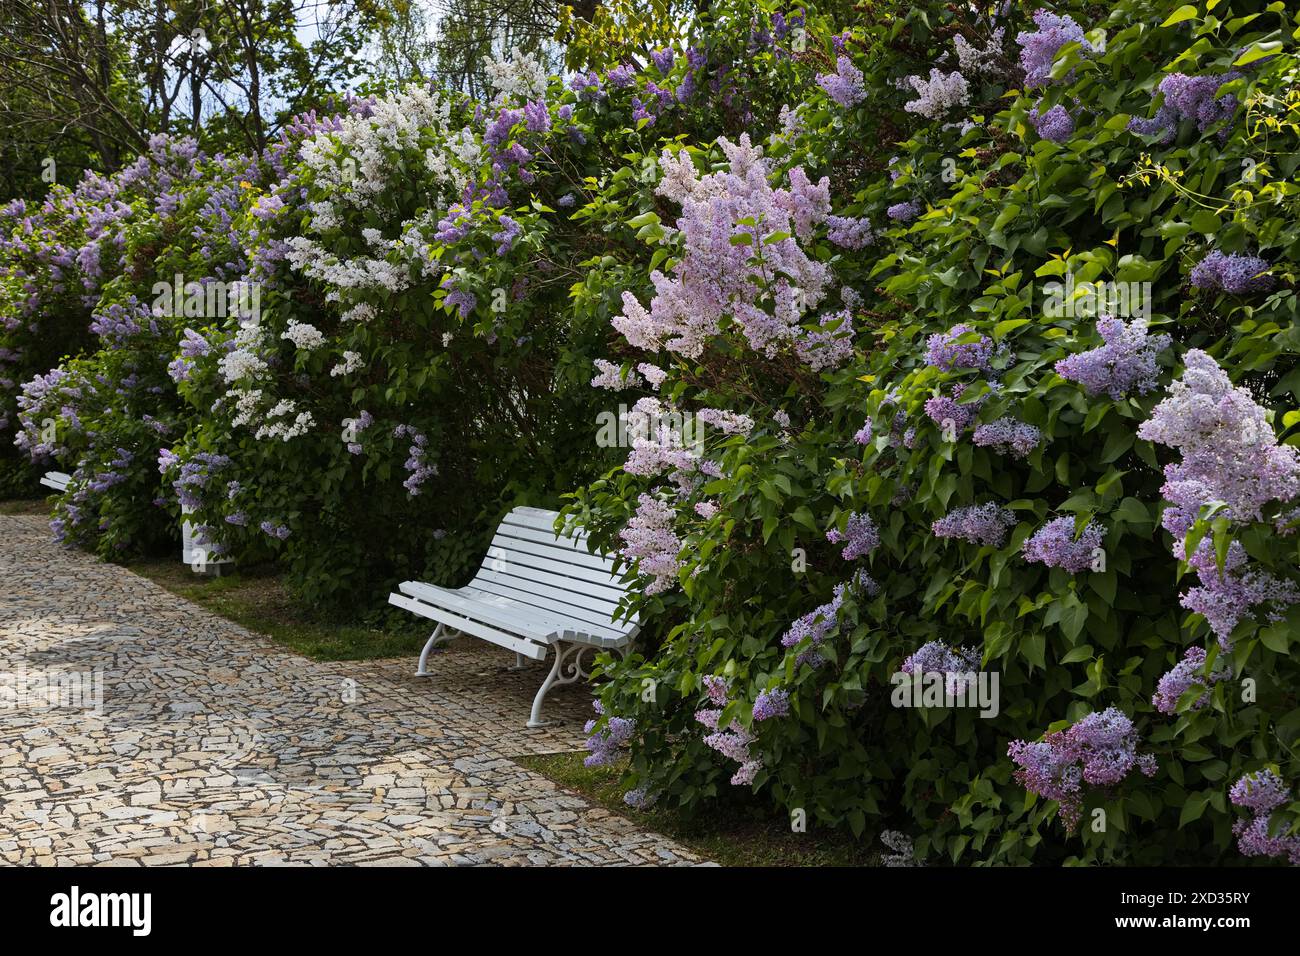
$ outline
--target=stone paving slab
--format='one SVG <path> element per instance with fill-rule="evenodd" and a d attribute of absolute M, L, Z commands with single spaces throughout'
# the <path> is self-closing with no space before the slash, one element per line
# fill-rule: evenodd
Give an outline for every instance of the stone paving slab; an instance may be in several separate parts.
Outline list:
<path fill-rule="evenodd" d="M 0 516 L 0 863 L 35 865 L 460 865 L 689 864 L 701 860 L 674 843 L 569 793 L 512 761 L 511 756 L 578 749 L 592 698 L 582 685 L 558 688 L 546 700 L 551 727 L 530 730 L 522 726 L 545 669 L 507 670 L 515 655 L 477 640 L 459 640 L 430 660 L 431 678 L 414 678 L 415 659 L 317 663 L 296 655 L 121 568 L 54 544 L 40 516 Z M 30 699 L 43 686 L 60 705 Z M 27 699 L 14 696 L 24 674 Z"/>

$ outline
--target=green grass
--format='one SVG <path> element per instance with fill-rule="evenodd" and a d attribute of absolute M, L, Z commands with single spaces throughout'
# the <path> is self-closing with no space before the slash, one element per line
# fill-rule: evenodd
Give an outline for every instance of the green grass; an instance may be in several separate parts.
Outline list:
<path fill-rule="evenodd" d="M 344 622 L 311 614 L 296 601 L 284 585 L 273 567 L 246 568 L 218 577 L 198 575 L 177 559 L 136 561 L 126 567 L 177 594 L 315 661 L 354 660 L 407 656 L 419 653 L 431 627 L 413 619 L 409 624 L 383 627 Z"/>
<path fill-rule="evenodd" d="M 808 833 L 794 833 L 787 819 L 755 806 L 720 806 L 690 818 L 665 810 L 634 811 L 623 803 L 624 790 L 619 781 L 622 767 L 586 768 L 581 753 L 516 756 L 516 762 L 543 775 L 596 804 L 628 818 L 644 828 L 656 831 L 709 859 L 725 866 L 863 866 L 879 864 L 879 852 L 854 841 L 848 834 L 829 831 L 820 834 L 810 825 Z"/>

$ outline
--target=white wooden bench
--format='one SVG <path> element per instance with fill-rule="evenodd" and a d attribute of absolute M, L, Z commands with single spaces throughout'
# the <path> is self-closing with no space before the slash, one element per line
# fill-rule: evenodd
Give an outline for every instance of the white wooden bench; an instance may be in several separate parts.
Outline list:
<path fill-rule="evenodd" d="M 502 520 L 480 569 L 467 587 L 453 590 L 418 582 L 403 582 L 388 600 L 393 604 L 439 623 L 421 653 L 416 676 L 429 676 L 427 665 L 431 650 L 460 633 L 478 637 L 516 652 L 516 666 L 524 666 L 524 658 L 542 661 L 553 647 L 554 661 L 533 702 L 528 727 L 546 726 L 540 715 L 545 695 L 554 687 L 590 677 L 582 665 L 582 655 L 604 649 L 622 652 L 640 630 L 636 618 L 614 620 L 618 606 L 627 588 L 613 571 L 614 559 L 590 552 L 584 535 L 560 537 L 554 531 L 558 513 L 534 508 L 515 508 Z"/>
<path fill-rule="evenodd" d="M 71 480 L 71 476 L 65 473 L 54 471 L 48 471 L 40 480 L 40 484 L 60 492 L 66 491 Z"/>

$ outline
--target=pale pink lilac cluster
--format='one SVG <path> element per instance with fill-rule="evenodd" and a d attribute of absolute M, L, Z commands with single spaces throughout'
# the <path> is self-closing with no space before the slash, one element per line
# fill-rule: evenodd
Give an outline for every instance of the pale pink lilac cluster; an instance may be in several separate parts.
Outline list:
<path fill-rule="evenodd" d="M 875 237 L 870 221 L 867 217 L 848 217 L 831 215 L 826 218 L 826 224 L 828 228 L 827 238 L 833 243 L 843 248 L 856 251 L 874 243 Z"/>
<path fill-rule="evenodd" d="M 639 495 L 636 513 L 620 533 L 624 545 L 620 552 L 622 557 L 636 563 L 638 572 L 653 578 L 645 589 L 647 594 L 656 594 L 665 591 L 675 583 L 681 564 L 679 559 L 682 543 L 673 528 L 675 513 L 671 505 L 650 494 Z"/>
<path fill-rule="evenodd" d="M 1022 552 L 1026 560 L 1053 568 L 1060 568 L 1072 574 L 1091 569 L 1096 553 L 1101 547 L 1106 528 L 1098 522 L 1089 522 L 1080 534 L 1075 533 L 1075 518 L 1063 516 L 1054 519 L 1040 528 L 1024 542 Z"/>
<path fill-rule="evenodd" d="M 771 357 L 803 334 L 799 324 L 826 296 L 831 273 L 826 265 L 808 257 L 799 243 L 813 239 L 813 229 L 830 213 L 829 182 L 825 177 L 813 185 L 799 168 L 790 172 L 790 189 L 774 189 L 769 181 L 770 168 L 760 149 L 752 146 L 746 134 L 736 143 L 718 140 L 729 161 L 728 171 L 699 176 L 687 152 L 664 152 L 660 160 L 662 176 L 656 192 L 683 206 L 676 225 L 683 247 L 670 278 L 655 270 L 650 276 L 656 292 L 647 310 L 630 291 L 623 294 L 623 311 L 612 324 L 633 346 L 653 351 L 661 349 L 697 359 L 728 317 L 732 318 L 752 348 Z"/>
<path fill-rule="evenodd" d="M 1202 506 L 1216 500 L 1226 503 L 1229 517 L 1236 522 L 1262 521 L 1264 505 L 1274 501 L 1287 502 L 1300 495 L 1300 452 L 1293 446 L 1279 444 L 1264 408 L 1258 405 L 1246 389 L 1235 387 L 1218 363 L 1204 351 L 1195 348 L 1185 354 L 1183 377 L 1171 384 L 1168 395 L 1137 430 L 1138 437 L 1177 449 L 1182 460 L 1165 466 L 1162 494 L 1174 506 L 1166 509 L 1161 520 L 1166 530 L 1181 540 L 1188 533 Z"/>
<path fill-rule="evenodd" d="M 908 76 L 906 80 L 917 94 L 917 98 L 904 104 L 905 111 L 919 114 L 933 120 L 941 120 L 950 110 L 969 104 L 969 84 L 959 71 L 946 74 L 936 68 L 931 68 L 928 80 L 916 75 Z"/>
<path fill-rule="evenodd" d="M 1039 742 L 1016 740 L 1009 745 L 1008 754 L 1017 766 L 1015 777 L 1027 790 L 1043 798 L 1059 802 L 1058 815 L 1068 830 L 1073 831 L 1081 819 L 1083 785 L 1110 787 L 1123 781 L 1135 768 L 1148 777 L 1154 776 L 1157 768 L 1153 755 L 1136 753 L 1140 738 L 1130 718 L 1114 706 L 1103 711 L 1090 713 L 1065 730 L 1046 734 Z"/>
<path fill-rule="evenodd" d="M 1016 520 L 1012 511 L 991 502 L 986 504 L 957 508 L 932 523 L 932 532 L 936 537 L 961 539 L 973 544 L 998 548 L 1002 546 L 1010 529 L 1015 526 Z"/>
<path fill-rule="evenodd" d="M 1237 821 L 1232 828 L 1238 839 L 1238 849 L 1244 856 L 1286 857 L 1293 866 L 1300 866 L 1300 834 L 1289 834 L 1284 831 L 1270 836 L 1272 812 L 1291 800 L 1290 789 L 1274 771 L 1267 769 L 1244 775 L 1230 788 L 1229 797 L 1233 804 L 1253 811 L 1251 819 Z"/>
<path fill-rule="evenodd" d="M 604 359 L 596 358 L 594 362 L 598 374 L 590 381 L 592 387 L 610 390 L 620 390 L 639 386 L 643 383 L 635 371 L 626 370 L 621 366 Z"/>
<path fill-rule="evenodd" d="M 976 650 L 965 647 L 951 647 L 938 640 L 924 644 L 905 659 L 899 667 L 899 672 L 916 677 L 931 673 L 945 674 L 945 691 L 948 697 L 955 697 L 961 694 L 966 687 L 974 683 L 981 666 L 981 654 Z"/>
<path fill-rule="evenodd" d="M 695 415 L 698 420 L 719 430 L 728 435 L 747 435 L 755 428 L 755 422 L 750 416 L 726 410 L 705 407 L 698 409 Z"/>
<path fill-rule="evenodd" d="M 1212 686 L 1230 675 L 1222 669 L 1214 669 L 1207 675 L 1205 671 L 1207 655 L 1202 647 L 1192 647 L 1187 649 L 1182 660 L 1160 678 L 1156 691 L 1152 698 L 1152 704 L 1158 712 L 1171 715 L 1176 712 L 1178 701 L 1189 691 L 1195 688 L 1203 691 L 1190 706 L 1190 710 L 1197 710 L 1209 703 Z"/>
<path fill-rule="evenodd" d="M 846 55 L 840 54 L 836 61 L 836 72 L 832 74 L 819 74 L 816 78 L 817 85 L 822 88 L 833 101 L 845 108 L 852 108 L 867 98 L 863 84 L 863 74 Z"/>
<path fill-rule="evenodd" d="M 1158 387 L 1158 355 L 1170 346 L 1171 338 L 1168 334 L 1149 335 L 1146 321 L 1140 320 L 1126 322 L 1113 316 L 1103 315 L 1097 318 L 1096 328 L 1104 344 L 1100 347 L 1071 355 L 1057 362 L 1054 370 L 1064 378 L 1077 383 L 1091 396 L 1104 394 L 1115 400 L 1121 400 L 1134 390 L 1143 395 Z"/>
<path fill-rule="evenodd" d="M 977 426 L 972 436 L 972 441 L 976 446 L 989 447 L 1000 453 L 1023 459 L 1035 450 L 1042 441 L 1042 431 L 1037 427 L 1017 420 L 1008 416 Z"/>
<path fill-rule="evenodd" d="M 1044 10 L 1033 13 L 1033 20 L 1038 28 L 1036 32 L 1024 31 L 1017 35 L 1016 42 L 1021 48 L 1019 60 L 1024 71 L 1026 88 L 1035 88 L 1052 82 L 1051 73 L 1057 53 L 1067 44 L 1073 42 L 1079 43 L 1084 53 L 1094 53 L 1094 47 L 1085 37 L 1083 28 L 1067 15 L 1057 15 Z"/>
<path fill-rule="evenodd" d="M 833 544 L 845 544 L 840 555 L 846 560 L 853 560 L 865 556 L 880 544 L 879 529 L 867 513 L 854 513 L 849 515 L 844 533 L 834 528 L 826 532 L 826 539 Z"/>
<path fill-rule="evenodd" d="M 850 313 L 847 309 L 824 315 L 819 319 L 819 331 L 804 330 L 803 335 L 795 340 L 795 351 L 801 361 L 814 371 L 821 371 L 842 366 L 852 358 L 854 353 L 853 339 L 854 327 Z"/>
<path fill-rule="evenodd" d="M 1189 283 L 1198 289 L 1219 290 L 1238 295 L 1266 292 L 1271 290 L 1275 284 L 1272 276 L 1268 274 L 1270 263 L 1260 257 L 1235 254 L 1226 254 L 1214 249 L 1193 268 L 1189 276 Z"/>
<path fill-rule="evenodd" d="M 763 766 L 762 761 L 752 756 L 750 748 L 756 739 L 753 733 L 734 719 L 725 729 L 720 727 L 720 719 L 729 699 L 729 686 L 726 680 L 716 675 L 710 675 L 704 682 L 710 706 L 696 710 L 695 720 L 711 731 L 704 739 L 706 745 L 741 765 L 730 780 L 733 785 L 750 785 Z M 779 711 L 781 702 L 764 703 L 765 708 L 771 706 Z M 774 711 L 767 716 L 778 716 Z"/>

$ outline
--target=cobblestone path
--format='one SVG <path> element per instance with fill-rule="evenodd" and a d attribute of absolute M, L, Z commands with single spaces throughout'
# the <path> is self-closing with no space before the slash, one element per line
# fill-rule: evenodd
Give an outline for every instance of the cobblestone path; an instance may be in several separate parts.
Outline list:
<path fill-rule="evenodd" d="M 564 791 L 509 759 L 522 754 L 576 749 L 591 697 L 582 687 L 562 688 L 548 698 L 547 715 L 561 723 L 531 731 L 522 726 L 543 671 L 508 672 L 514 655 L 476 640 L 461 640 L 429 662 L 434 678 L 413 678 L 414 659 L 323 664 L 295 656 L 125 570 L 51 543 L 44 518 L 0 515 L 0 861 L 10 864 L 221 865 L 675 864 L 698 861 L 681 847 Z M 43 684 L 59 691 L 60 707 L 30 698 Z M 19 683 L 29 692 L 16 700 Z"/>

